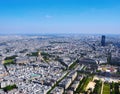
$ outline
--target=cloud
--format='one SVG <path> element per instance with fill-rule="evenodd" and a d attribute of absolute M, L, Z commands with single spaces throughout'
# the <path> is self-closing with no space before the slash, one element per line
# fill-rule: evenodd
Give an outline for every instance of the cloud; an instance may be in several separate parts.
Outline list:
<path fill-rule="evenodd" d="M 45 18 L 49 19 L 53 17 L 50 15 L 45 15 Z"/>

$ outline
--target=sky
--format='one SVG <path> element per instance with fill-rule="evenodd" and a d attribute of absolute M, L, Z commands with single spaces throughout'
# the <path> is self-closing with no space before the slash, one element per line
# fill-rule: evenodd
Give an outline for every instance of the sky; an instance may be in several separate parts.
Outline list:
<path fill-rule="evenodd" d="M 73 34 L 71 33 L 78 34 L 120 34 L 120 0 L 0 0 L 0 34 L 53 34 L 51 33 L 58 34 Z"/>

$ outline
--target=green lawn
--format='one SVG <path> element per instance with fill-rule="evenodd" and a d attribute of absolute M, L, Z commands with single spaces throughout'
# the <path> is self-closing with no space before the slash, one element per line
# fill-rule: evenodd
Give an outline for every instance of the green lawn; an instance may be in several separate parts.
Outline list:
<path fill-rule="evenodd" d="M 112 91 L 111 94 L 115 94 L 115 88 L 114 90 L 115 84 L 113 81 L 112 83 L 110 83 Z"/>
<path fill-rule="evenodd" d="M 114 83 L 114 88 L 115 94 L 120 94 L 119 87 L 120 83 Z"/>
<path fill-rule="evenodd" d="M 95 80 L 94 82 L 96 83 L 95 87 L 93 91 L 94 94 L 101 94 L 101 90 L 102 82 L 99 80 Z"/>
<path fill-rule="evenodd" d="M 38 52 L 33 52 L 30 54 L 26 54 L 29 56 L 38 56 Z"/>
<path fill-rule="evenodd" d="M 82 92 L 85 91 L 87 86 L 90 81 L 92 81 L 93 77 L 88 77 L 83 86 L 83 88 Z"/>
<path fill-rule="evenodd" d="M 5 60 L 15 59 L 17 56 L 18 55 L 12 55 L 14 56 L 6 57 Z"/>
<path fill-rule="evenodd" d="M 51 94 L 50 93 L 57 85 L 58 87 L 58 85 L 69 73 L 70 72 L 66 73 L 67 74 L 63 77 L 58 81 L 57 81 L 55 85 L 53 86 L 52 87 L 47 93 L 47 94 Z"/>
<path fill-rule="evenodd" d="M 69 68 L 70 70 L 74 68 L 75 67 L 77 63 L 75 61 Z"/>
<path fill-rule="evenodd" d="M 110 84 L 106 83 L 105 83 L 103 87 L 103 94 L 110 94 Z"/>
<path fill-rule="evenodd" d="M 14 60 L 12 59 L 8 59 L 10 60 L 4 60 L 4 65 L 14 64 Z"/>
<path fill-rule="evenodd" d="M 86 88 L 88 84 L 93 78 L 94 77 L 85 77 L 81 80 L 83 81 L 80 81 L 80 83 L 76 91 L 76 93 L 84 93 Z"/>
<path fill-rule="evenodd" d="M 4 63 L 14 62 L 13 61 L 12 59 L 11 59 L 9 60 L 5 60 Z"/>
<path fill-rule="evenodd" d="M 6 92 L 14 89 L 18 87 L 14 84 L 15 85 L 10 85 L 3 88 L 4 91 Z"/>
<path fill-rule="evenodd" d="M 79 62 L 78 58 L 75 62 L 72 63 L 74 64 L 70 64 L 72 65 L 68 68 L 71 70 L 75 68 L 75 65 L 76 67 L 78 62 Z"/>
<path fill-rule="evenodd" d="M 85 80 L 85 76 L 81 81 L 80 79 L 79 85 L 76 90 L 75 93 L 79 93 L 80 91 L 80 89 L 82 85 Z"/>

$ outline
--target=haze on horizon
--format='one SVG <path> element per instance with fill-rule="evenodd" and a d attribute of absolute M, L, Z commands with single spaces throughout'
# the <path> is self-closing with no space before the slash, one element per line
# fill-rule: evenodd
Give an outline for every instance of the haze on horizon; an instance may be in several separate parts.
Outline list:
<path fill-rule="evenodd" d="M 47 34 L 54 33 L 64 33 L 68 34 L 70 33 L 97 34 L 120 34 L 120 0 L 1 0 L 0 5 L 0 34 L 44 34 L 49 33 Z"/>

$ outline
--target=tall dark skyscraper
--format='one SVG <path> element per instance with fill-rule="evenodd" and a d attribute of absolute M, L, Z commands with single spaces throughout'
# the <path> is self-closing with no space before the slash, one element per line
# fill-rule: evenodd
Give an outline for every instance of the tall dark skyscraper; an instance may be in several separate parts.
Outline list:
<path fill-rule="evenodd" d="M 101 42 L 101 46 L 105 46 L 105 35 L 102 35 Z"/>

